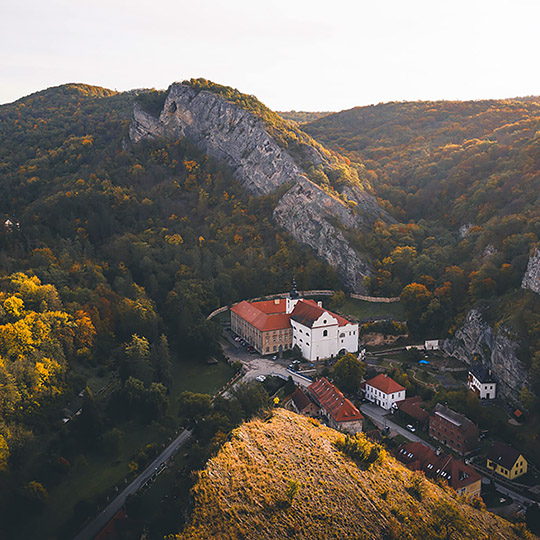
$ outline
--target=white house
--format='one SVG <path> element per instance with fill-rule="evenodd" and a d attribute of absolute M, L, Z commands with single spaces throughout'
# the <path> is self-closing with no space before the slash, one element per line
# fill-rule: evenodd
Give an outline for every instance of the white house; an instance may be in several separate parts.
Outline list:
<path fill-rule="evenodd" d="M 365 398 L 369 401 L 375 403 L 384 409 L 388 410 L 396 406 L 396 403 L 405 399 L 406 389 L 391 378 L 384 374 L 380 374 L 375 377 L 365 382 Z"/>
<path fill-rule="evenodd" d="M 439 340 L 426 340 L 424 344 L 424 348 L 426 351 L 431 350 L 439 350 L 440 346 L 439 345 Z"/>
<path fill-rule="evenodd" d="M 334 357 L 339 354 L 344 354 L 348 352 L 355 353 L 358 349 L 358 324 L 352 323 L 340 316 L 322 308 L 322 305 L 311 300 L 297 300 L 290 315 L 290 321 L 293 331 L 293 346 L 297 345 L 300 349 L 303 357 L 311 361 Z"/>
<path fill-rule="evenodd" d="M 483 365 L 478 365 L 470 368 L 467 383 L 467 387 L 477 393 L 480 399 L 494 399 L 496 396 L 496 382 L 490 370 L 487 370 Z"/>

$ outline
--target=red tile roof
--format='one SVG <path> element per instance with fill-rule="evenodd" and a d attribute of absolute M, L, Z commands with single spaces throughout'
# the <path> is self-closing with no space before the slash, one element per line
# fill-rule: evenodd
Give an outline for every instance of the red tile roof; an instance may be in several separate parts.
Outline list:
<path fill-rule="evenodd" d="M 321 307 L 313 300 L 304 300 L 297 303 L 291 314 L 291 319 L 307 327 L 312 327 L 313 325 L 322 315 L 327 314 L 333 317 L 337 320 L 339 326 L 344 326 L 351 323 L 344 318 Z"/>
<path fill-rule="evenodd" d="M 438 454 L 433 450 L 424 444 L 419 442 L 410 442 L 403 445 L 395 451 L 396 458 L 412 470 L 422 470 L 428 477 L 433 479 L 444 478 L 453 489 L 458 490 L 476 482 L 482 478 L 471 466 L 467 465 L 462 461 L 441 452 Z"/>
<path fill-rule="evenodd" d="M 420 407 L 421 399 L 419 396 L 414 396 L 401 401 L 397 402 L 397 406 L 400 411 L 417 420 L 423 423 L 427 422 L 429 417 L 429 413 L 425 410 Z"/>
<path fill-rule="evenodd" d="M 285 308 L 283 306 L 283 312 L 267 313 L 272 310 L 271 304 L 273 301 L 250 303 L 246 301 L 242 301 L 231 308 L 231 311 L 235 313 L 240 317 L 256 328 L 262 331 L 276 330 L 281 329 L 286 329 L 290 328 L 290 316 L 284 312 Z M 280 305 L 275 304 L 275 309 L 281 309 Z M 261 306 L 258 304 L 264 304 Z"/>
<path fill-rule="evenodd" d="M 361 421 L 364 418 L 358 409 L 340 392 L 338 388 L 323 377 L 319 379 L 308 387 L 308 391 L 313 395 L 318 402 L 332 417 L 337 422 Z"/>
<path fill-rule="evenodd" d="M 232 307 L 231 311 L 235 313 L 250 324 L 259 330 L 266 331 L 290 328 L 290 319 L 292 318 L 305 326 L 312 327 L 313 324 L 322 314 L 327 313 L 337 319 L 339 326 L 344 326 L 351 323 L 340 316 L 332 313 L 318 306 L 316 302 L 312 300 L 300 300 L 296 305 L 291 314 L 286 314 L 286 299 L 275 300 L 252 302 L 242 301 Z"/>
<path fill-rule="evenodd" d="M 406 389 L 391 378 L 386 375 L 381 373 L 375 377 L 367 381 L 366 380 L 366 385 L 369 385 L 377 389 L 386 394 L 390 394 L 405 390 Z"/>

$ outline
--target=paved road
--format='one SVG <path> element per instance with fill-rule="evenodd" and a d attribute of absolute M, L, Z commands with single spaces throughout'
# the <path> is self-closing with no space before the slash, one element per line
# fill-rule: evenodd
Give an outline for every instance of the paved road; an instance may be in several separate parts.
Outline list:
<path fill-rule="evenodd" d="M 226 341 L 222 340 L 222 346 L 224 350 L 224 354 L 235 360 L 242 362 L 245 372 L 244 376 L 238 381 L 238 383 L 251 381 L 260 375 L 268 376 L 273 374 L 287 379 L 290 375 L 296 383 L 301 386 L 306 387 L 310 385 L 312 381 L 307 379 L 296 373 L 289 371 L 287 367 L 283 364 L 284 362 L 279 360 L 275 361 L 268 357 L 262 357 L 257 354 L 249 354 L 243 347 L 237 347 Z"/>
<path fill-rule="evenodd" d="M 140 488 L 167 460 L 177 452 L 179 448 L 187 442 L 193 433 L 188 430 L 184 430 L 143 472 L 120 493 L 98 516 L 84 527 L 74 538 L 74 540 L 93 540 L 97 535 L 121 508 L 124 504 L 128 496 L 137 492 Z"/>
<path fill-rule="evenodd" d="M 399 434 L 411 441 L 416 442 L 421 442 L 433 449 L 436 448 L 418 436 L 406 429 L 391 421 L 392 414 L 379 406 L 367 403 L 361 405 L 361 412 L 372 420 L 377 426 L 381 428 L 386 426 L 389 427 L 392 434 Z"/>

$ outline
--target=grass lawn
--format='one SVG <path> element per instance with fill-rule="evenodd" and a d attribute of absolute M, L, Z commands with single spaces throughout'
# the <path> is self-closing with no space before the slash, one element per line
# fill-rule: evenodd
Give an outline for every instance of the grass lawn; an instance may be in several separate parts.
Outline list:
<path fill-rule="evenodd" d="M 344 304 L 336 310 L 345 316 L 349 316 L 359 320 L 371 319 L 393 319 L 399 321 L 405 321 L 405 317 L 403 307 L 400 302 L 390 303 L 375 303 L 358 300 L 350 298 L 347 298 Z M 328 305 L 322 304 L 326 307 Z"/>

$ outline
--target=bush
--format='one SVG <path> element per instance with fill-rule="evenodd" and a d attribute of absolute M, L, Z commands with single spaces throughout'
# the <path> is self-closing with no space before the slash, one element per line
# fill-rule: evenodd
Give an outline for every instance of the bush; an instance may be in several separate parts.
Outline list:
<path fill-rule="evenodd" d="M 338 439 L 335 444 L 338 450 L 352 458 L 356 462 L 368 468 L 372 465 L 384 461 L 386 454 L 385 450 L 380 445 L 371 442 L 362 434 L 355 434 L 354 436 L 348 435 L 344 438 Z"/>

